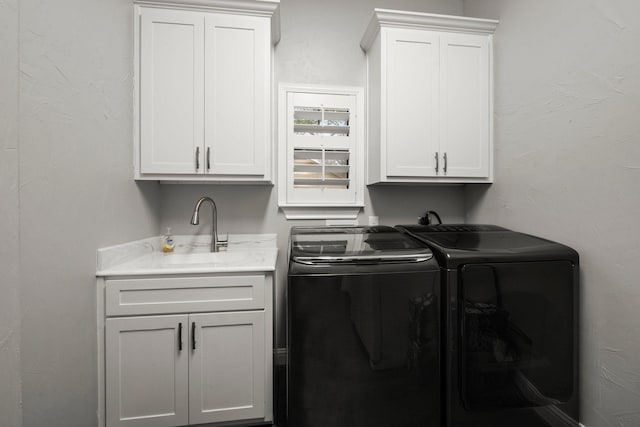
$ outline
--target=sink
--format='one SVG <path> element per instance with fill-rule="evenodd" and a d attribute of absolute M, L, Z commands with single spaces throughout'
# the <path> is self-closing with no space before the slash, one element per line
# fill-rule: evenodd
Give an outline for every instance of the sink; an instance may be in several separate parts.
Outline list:
<path fill-rule="evenodd" d="M 234 264 L 248 257 L 247 253 L 239 252 L 230 252 L 222 251 L 224 252 L 209 253 L 211 252 L 201 253 L 190 253 L 182 254 L 178 253 L 163 255 L 160 264 L 166 266 L 184 265 L 203 264 L 213 264 L 217 265 L 226 264 Z"/>

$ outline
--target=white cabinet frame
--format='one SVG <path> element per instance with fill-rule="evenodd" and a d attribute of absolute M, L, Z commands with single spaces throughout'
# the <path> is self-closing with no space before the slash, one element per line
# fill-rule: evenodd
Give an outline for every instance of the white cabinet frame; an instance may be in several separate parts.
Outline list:
<path fill-rule="evenodd" d="M 488 183 L 493 181 L 493 132 L 492 35 L 498 23 L 494 20 L 380 9 L 375 9 L 373 17 L 361 41 L 361 47 L 367 54 L 368 141 L 367 184 L 388 183 Z"/>
<path fill-rule="evenodd" d="M 273 272 L 238 273 L 97 277 L 98 371 L 98 427 L 169 427 L 206 423 L 217 424 L 252 425 L 271 422 L 273 417 Z M 145 370 L 163 373 L 144 385 Z M 120 402 L 122 393 L 126 393 L 134 401 Z"/>
<path fill-rule="evenodd" d="M 279 40 L 279 0 L 174 0 L 135 0 L 134 12 L 134 179 L 139 180 L 156 180 L 167 182 L 255 183 L 272 184 L 274 171 L 272 102 L 273 96 L 273 47 Z"/>

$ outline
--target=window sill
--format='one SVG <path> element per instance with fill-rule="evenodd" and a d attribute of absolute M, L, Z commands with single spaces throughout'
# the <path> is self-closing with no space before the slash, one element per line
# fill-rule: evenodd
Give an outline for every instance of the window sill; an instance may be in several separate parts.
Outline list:
<path fill-rule="evenodd" d="M 280 208 L 284 214 L 287 220 L 302 220 L 323 219 L 340 220 L 338 219 L 353 220 L 357 219 L 358 214 L 362 208 L 361 206 L 336 207 L 308 206 L 280 206 Z"/>

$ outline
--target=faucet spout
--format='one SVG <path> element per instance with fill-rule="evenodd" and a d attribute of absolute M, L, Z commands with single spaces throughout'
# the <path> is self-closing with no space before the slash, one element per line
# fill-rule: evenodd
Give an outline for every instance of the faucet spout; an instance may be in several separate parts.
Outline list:
<path fill-rule="evenodd" d="M 190 223 L 193 225 L 199 225 L 199 211 L 201 206 L 203 202 L 207 202 L 211 204 L 212 210 L 212 231 L 211 248 L 211 252 L 218 252 L 218 245 L 217 222 L 217 210 L 215 202 L 210 198 L 205 196 L 200 198 L 195 205 L 193 214 Z"/>

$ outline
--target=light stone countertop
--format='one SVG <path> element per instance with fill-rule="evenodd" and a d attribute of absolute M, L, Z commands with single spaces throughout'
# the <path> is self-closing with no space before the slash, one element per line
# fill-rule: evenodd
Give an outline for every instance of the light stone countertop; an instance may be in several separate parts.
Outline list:
<path fill-rule="evenodd" d="M 228 247 L 217 253 L 210 253 L 210 236 L 196 235 L 173 235 L 176 246 L 174 252 L 166 254 L 161 251 L 163 238 L 159 236 L 98 249 L 96 275 L 100 277 L 117 276 L 159 275 L 206 273 L 267 272 L 276 270 L 277 244 L 276 234 L 230 234 Z"/>

